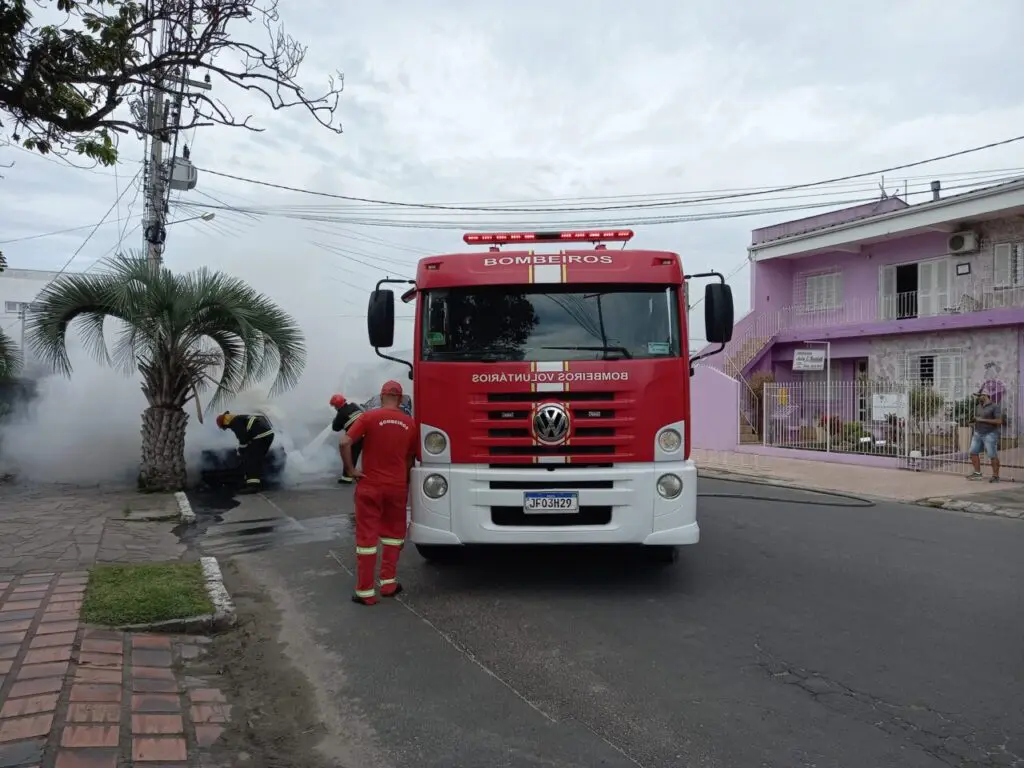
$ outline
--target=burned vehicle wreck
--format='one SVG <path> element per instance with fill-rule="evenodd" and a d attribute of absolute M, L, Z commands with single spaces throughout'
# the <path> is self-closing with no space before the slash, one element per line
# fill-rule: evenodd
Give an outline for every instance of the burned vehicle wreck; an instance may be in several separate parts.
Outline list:
<path fill-rule="evenodd" d="M 200 456 L 200 485 L 210 489 L 240 489 L 244 484 L 244 477 L 237 448 L 204 449 Z M 275 442 L 265 457 L 262 474 L 263 488 L 271 488 L 279 486 L 283 478 L 287 455 L 284 447 Z"/>

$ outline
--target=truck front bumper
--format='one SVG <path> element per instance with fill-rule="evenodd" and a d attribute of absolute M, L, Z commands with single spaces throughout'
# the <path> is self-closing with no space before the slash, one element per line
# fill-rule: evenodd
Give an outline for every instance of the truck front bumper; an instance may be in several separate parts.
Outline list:
<path fill-rule="evenodd" d="M 630 544 L 666 546 L 697 544 L 700 534 L 696 516 L 697 469 L 692 461 L 616 465 L 612 468 L 578 469 L 563 465 L 552 471 L 538 465 L 522 469 L 492 469 L 484 465 L 424 465 L 412 469 L 410 496 L 411 509 L 410 542 L 426 545 L 503 544 Z M 601 511 L 601 522 L 588 522 L 585 515 L 560 517 L 554 526 L 540 515 L 496 522 L 495 510 L 512 511 L 522 508 L 524 490 L 545 490 L 543 484 L 557 483 L 557 490 L 578 490 L 581 511 Z M 663 474 L 675 474 L 682 482 L 682 492 L 672 500 L 661 497 L 655 486 Z M 431 498 L 424 493 L 424 479 L 433 474 L 444 476 L 448 491 L 440 498 Z"/>

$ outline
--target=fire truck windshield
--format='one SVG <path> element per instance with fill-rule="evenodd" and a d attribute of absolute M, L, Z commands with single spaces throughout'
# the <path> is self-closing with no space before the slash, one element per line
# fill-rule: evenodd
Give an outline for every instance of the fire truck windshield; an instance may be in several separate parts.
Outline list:
<path fill-rule="evenodd" d="M 602 286 L 567 285 L 487 286 L 428 290 L 421 297 L 422 324 L 421 357 L 425 361 L 480 362 L 524 361 L 558 361 L 680 357 L 682 353 L 678 287 L 673 286 L 641 285 Z"/>

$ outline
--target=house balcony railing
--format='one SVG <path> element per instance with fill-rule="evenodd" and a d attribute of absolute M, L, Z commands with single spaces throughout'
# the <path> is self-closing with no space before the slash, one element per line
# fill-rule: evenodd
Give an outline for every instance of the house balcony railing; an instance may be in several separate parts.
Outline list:
<path fill-rule="evenodd" d="M 1024 285 L 1008 286 L 994 285 L 991 280 L 956 280 L 946 294 L 916 291 L 848 300 L 835 307 L 790 306 L 776 311 L 747 315 L 738 322 L 735 335 L 722 354 L 709 358 L 706 363 L 732 376 L 738 376 L 779 333 L 802 329 L 815 330 L 908 319 L 968 314 L 995 310 L 1024 308 Z"/>

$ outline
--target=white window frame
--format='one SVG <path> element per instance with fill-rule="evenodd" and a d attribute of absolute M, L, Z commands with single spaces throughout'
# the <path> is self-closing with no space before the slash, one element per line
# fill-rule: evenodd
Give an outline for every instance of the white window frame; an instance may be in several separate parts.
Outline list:
<path fill-rule="evenodd" d="M 801 310 L 805 312 L 812 312 L 826 310 L 833 310 L 841 308 L 843 302 L 842 295 L 843 291 L 842 270 L 812 273 L 798 275 L 797 279 L 802 281 L 803 296 L 800 305 Z"/>
<path fill-rule="evenodd" d="M 993 244 L 992 251 L 993 267 L 992 271 L 994 288 L 1008 288 L 1024 286 L 1024 243 L 1018 242 L 1001 242 Z"/>
<path fill-rule="evenodd" d="M 950 303 L 954 282 L 953 276 L 954 272 L 952 258 L 944 257 L 923 259 L 880 266 L 878 280 L 879 309 L 878 313 L 880 320 L 897 320 L 898 294 L 896 290 L 896 271 L 898 267 L 916 266 L 918 270 L 917 309 L 917 317 L 932 317 L 945 314 L 951 309 Z M 921 281 L 922 265 L 935 271 L 937 275 L 941 270 L 945 270 L 945 280 L 922 291 Z M 885 288 L 887 274 L 891 274 L 892 293 L 887 294 Z"/>
<path fill-rule="evenodd" d="M 5 304 L 5 312 L 9 314 L 20 314 L 23 310 L 27 314 L 38 310 L 41 306 L 41 302 L 28 302 L 6 301 Z"/>
<path fill-rule="evenodd" d="M 911 386 L 923 384 L 919 374 L 922 357 L 934 357 L 935 361 L 932 387 L 944 397 L 948 402 L 965 398 L 967 394 L 965 367 L 965 354 L 962 348 L 912 350 L 906 353 L 904 363 L 905 377 Z M 949 372 L 942 376 L 943 367 Z"/>

